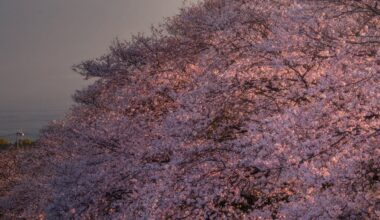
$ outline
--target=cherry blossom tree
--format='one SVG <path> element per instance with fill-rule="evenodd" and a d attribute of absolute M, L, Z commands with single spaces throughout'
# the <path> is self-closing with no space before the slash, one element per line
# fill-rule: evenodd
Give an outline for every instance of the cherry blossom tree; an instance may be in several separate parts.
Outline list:
<path fill-rule="evenodd" d="M 115 40 L 108 54 L 94 60 L 84 61 L 73 68 L 87 78 L 97 77 L 97 81 L 86 89 L 76 93 L 73 97 L 77 103 L 62 121 L 54 122 L 43 130 L 38 148 L 29 155 L 34 166 L 21 165 L 25 170 L 20 176 L 18 183 L 0 202 L 4 216 L 32 218 L 122 219 L 380 219 L 380 6 L 378 0 L 206 0 L 182 9 L 178 15 L 168 19 L 148 37 L 138 35 L 129 42 Z"/>

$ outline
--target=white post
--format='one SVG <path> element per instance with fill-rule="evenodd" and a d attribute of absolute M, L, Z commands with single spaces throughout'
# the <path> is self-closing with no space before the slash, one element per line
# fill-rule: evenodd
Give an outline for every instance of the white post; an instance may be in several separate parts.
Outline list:
<path fill-rule="evenodd" d="M 19 142 L 21 137 L 25 135 L 24 134 L 22 131 L 17 131 L 16 134 L 16 145 L 17 149 L 19 146 Z"/>

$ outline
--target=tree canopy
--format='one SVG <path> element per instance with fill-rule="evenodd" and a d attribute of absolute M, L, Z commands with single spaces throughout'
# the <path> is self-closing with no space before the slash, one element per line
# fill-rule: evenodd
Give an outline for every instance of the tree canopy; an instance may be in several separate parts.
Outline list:
<path fill-rule="evenodd" d="M 97 82 L 72 96 L 77 103 L 64 120 L 53 123 L 43 130 L 38 148 L 24 155 L 27 160 L 19 160 L 19 166 L 29 170 L 17 172 L 17 185 L 2 197 L 0 204 L 4 216 L 34 218 L 123 219 L 380 219 L 380 2 L 375 0 L 206 0 L 185 8 L 176 16 L 169 18 L 149 36 L 135 36 L 129 43 L 116 39 L 107 54 L 97 59 L 82 62 L 72 68 L 87 78 L 97 77 Z"/>

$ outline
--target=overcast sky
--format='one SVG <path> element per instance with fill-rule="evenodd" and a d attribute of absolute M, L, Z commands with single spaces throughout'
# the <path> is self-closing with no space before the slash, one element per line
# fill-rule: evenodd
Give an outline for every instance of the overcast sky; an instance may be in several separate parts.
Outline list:
<path fill-rule="evenodd" d="M 128 39 L 133 33 L 142 32 L 148 33 L 151 25 L 159 23 L 163 18 L 176 14 L 182 5 L 183 0 L 0 0 L 0 111 L 37 110 L 58 110 L 67 109 L 71 103 L 71 95 L 75 90 L 84 86 L 85 82 L 79 75 L 71 71 L 71 66 L 83 60 L 97 57 L 105 53 L 113 39 L 117 37 L 121 39 Z"/>

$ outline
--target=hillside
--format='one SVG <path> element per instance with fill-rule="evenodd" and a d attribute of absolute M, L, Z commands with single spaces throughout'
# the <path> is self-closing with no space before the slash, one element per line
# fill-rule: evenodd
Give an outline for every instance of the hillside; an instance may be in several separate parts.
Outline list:
<path fill-rule="evenodd" d="M 96 60 L 83 61 L 73 69 L 87 78 L 97 77 L 97 82 L 72 96 L 76 103 L 63 121 L 53 123 L 42 131 L 39 147 L 27 152 L 20 152 L 14 162 L 20 170 L 1 175 L 3 179 L 11 178 L 10 190 L 0 195 L 0 214 L 6 218 L 18 217 L 32 219 L 274 219 L 380 219 L 380 5 L 378 0 L 207 0 L 183 9 L 178 15 L 168 19 L 149 36 L 136 36 L 129 43 L 117 39 L 108 52 Z"/>

